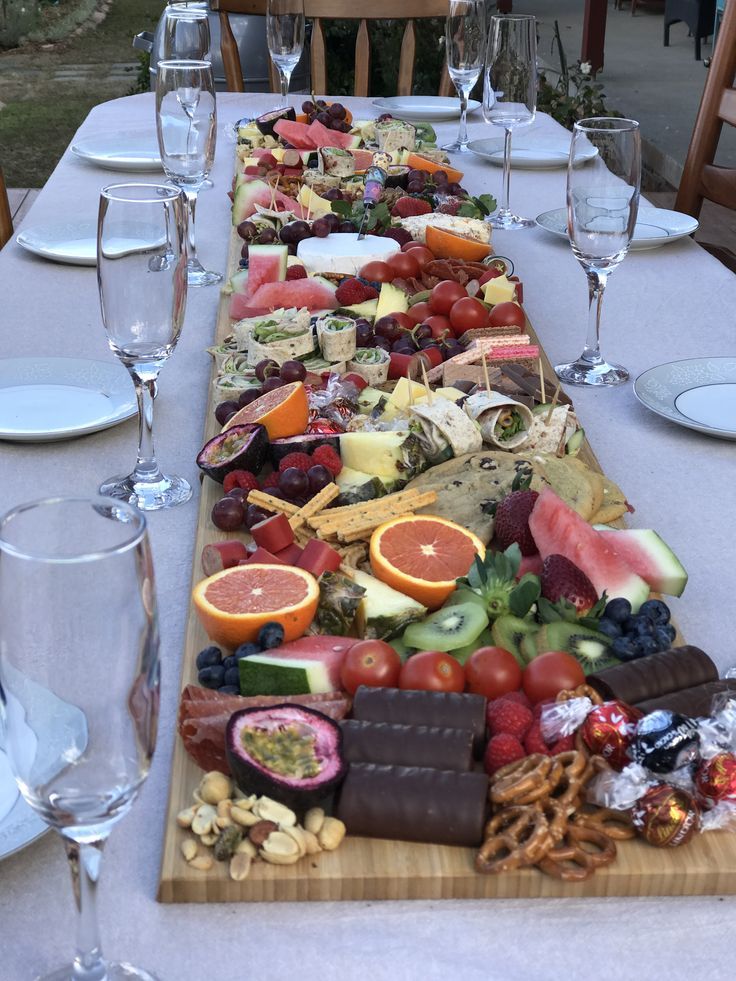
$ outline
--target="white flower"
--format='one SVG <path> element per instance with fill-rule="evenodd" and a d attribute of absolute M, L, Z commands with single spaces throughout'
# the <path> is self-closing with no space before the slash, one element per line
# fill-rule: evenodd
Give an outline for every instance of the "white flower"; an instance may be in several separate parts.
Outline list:
<path fill-rule="evenodd" d="M 584 75 L 592 75 L 592 64 L 589 62 L 584 62 L 580 64 L 580 72 Z"/>

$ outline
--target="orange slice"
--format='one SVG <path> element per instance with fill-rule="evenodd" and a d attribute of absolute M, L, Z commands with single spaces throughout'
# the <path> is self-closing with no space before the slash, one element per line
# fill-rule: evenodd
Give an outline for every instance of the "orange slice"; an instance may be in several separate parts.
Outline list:
<path fill-rule="evenodd" d="M 270 440 L 301 434 L 307 428 L 309 412 L 307 394 L 302 382 L 296 381 L 282 386 L 264 394 L 237 412 L 223 427 L 224 431 L 236 425 L 248 423 L 258 423 L 265 426 Z"/>
<path fill-rule="evenodd" d="M 441 170 L 446 172 L 449 182 L 454 183 L 460 183 L 464 177 L 464 173 L 446 164 L 438 163 L 418 153 L 409 153 L 406 161 L 406 165 L 413 169 L 423 170 L 432 173 Z"/>
<path fill-rule="evenodd" d="M 375 530 L 370 540 L 370 561 L 374 576 L 433 610 L 439 608 L 453 591 L 458 577 L 467 575 L 476 555 L 485 556 L 485 547 L 478 537 L 462 526 L 444 518 L 428 515 L 404 515 L 390 520 Z"/>
<path fill-rule="evenodd" d="M 266 622 L 275 621 L 283 626 L 287 642 L 301 637 L 313 621 L 319 601 L 319 590 L 315 577 L 300 568 L 259 564 L 251 564 L 226 569 L 198 583 L 193 590 L 192 599 L 199 618 L 207 634 L 214 642 L 230 648 L 256 639 L 259 631 Z"/>
<path fill-rule="evenodd" d="M 437 227 L 427 223 L 426 230 L 426 246 L 439 258 L 455 258 L 470 261 L 480 261 L 492 252 L 491 246 L 462 236 Z"/>

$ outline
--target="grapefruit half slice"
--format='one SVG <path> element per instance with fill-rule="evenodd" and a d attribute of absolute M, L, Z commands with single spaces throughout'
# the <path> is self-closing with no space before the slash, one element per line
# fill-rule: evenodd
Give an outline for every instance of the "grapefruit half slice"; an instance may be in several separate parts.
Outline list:
<path fill-rule="evenodd" d="M 223 427 L 223 431 L 242 423 L 259 423 L 265 427 L 270 440 L 303 434 L 308 424 L 309 411 L 307 393 L 301 381 L 286 384 L 263 395 L 238 411 Z"/>

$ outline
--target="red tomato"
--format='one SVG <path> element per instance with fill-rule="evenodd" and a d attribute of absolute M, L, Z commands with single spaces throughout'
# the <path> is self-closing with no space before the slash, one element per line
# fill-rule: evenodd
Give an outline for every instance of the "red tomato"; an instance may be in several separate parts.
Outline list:
<path fill-rule="evenodd" d="M 428 302 L 419 302 L 408 308 L 407 315 L 412 320 L 412 326 L 423 322 L 431 316 L 434 312 Z"/>
<path fill-rule="evenodd" d="M 402 666 L 399 679 L 400 689 L 417 690 L 463 692 L 465 685 L 465 670 L 451 654 L 435 651 L 423 651 L 412 655 Z"/>
<path fill-rule="evenodd" d="M 451 280 L 439 282 L 432 290 L 430 297 L 430 304 L 434 313 L 444 315 L 448 315 L 454 303 L 463 298 L 467 298 L 467 292 L 463 286 Z"/>
<path fill-rule="evenodd" d="M 582 667 L 575 657 L 565 651 L 549 651 L 534 658 L 524 670 L 522 683 L 524 692 L 534 704 L 549 699 L 554 699 L 560 691 L 574 688 L 585 683 L 585 676 Z"/>
<path fill-rule="evenodd" d="M 410 243 L 412 248 L 408 249 L 404 246 L 401 252 L 410 253 L 413 259 L 416 259 L 422 271 L 426 265 L 435 259 L 434 254 L 427 248 L 419 243 Z"/>
<path fill-rule="evenodd" d="M 406 243 L 401 247 L 401 251 L 405 253 L 410 251 L 414 249 L 423 249 L 430 253 L 430 254 L 434 260 L 435 256 L 423 243 L 413 240 Z"/>
<path fill-rule="evenodd" d="M 495 305 L 490 314 L 488 325 L 492 327 L 511 326 L 517 326 L 524 329 L 526 322 L 523 310 L 514 302 L 509 301 Z"/>
<path fill-rule="evenodd" d="M 399 252 L 389 257 L 387 263 L 394 272 L 395 276 L 406 278 L 415 277 L 419 275 L 421 271 L 420 265 L 417 259 L 410 253 L 405 253 Z"/>
<path fill-rule="evenodd" d="M 341 670 L 341 682 L 346 691 L 352 695 L 360 685 L 372 687 L 397 687 L 401 666 L 401 660 L 395 649 L 385 642 L 377 640 L 364 640 L 351 647 L 345 656 Z"/>
<path fill-rule="evenodd" d="M 372 261 L 364 265 L 360 270 L 360 276 L 371 281 L 382 282 L 392 282 L 397 274 L 386 262 L 378 261 Z"/>
<path fill-rule="evenodd" d="M 522 682 L 522 670 L 512 653 L 500 647 L 487 646 L 476 649 L 465 664 L 465 671 L 468 691 L 481 694 L 488 698 L 496 698 L 509 692 L 519 690 Z"/>
<path fill-rule="evenodd" d="M 467 330 L 483 328 L 488 326 L 488 310 L 480 301 L 474 298 L 466 297 L 455 302 L 450 311 L 450 321 L 456 336 L 460 336 Z"/>
<path fill-rule="evenodd" d="M 390 314 L 401 326 L 410 331 L 415 325 L 415 321 L 405 312 L 399 312 Z"/>
<path fill-rule="evenodd" d="M 439 315 L 435 315 L 428 318 L 423 322 L 429 325 L 432 330 L 432 336 L 435 338 L 440 338 L 444 336 L 455 336 L 448 317 Z"/>

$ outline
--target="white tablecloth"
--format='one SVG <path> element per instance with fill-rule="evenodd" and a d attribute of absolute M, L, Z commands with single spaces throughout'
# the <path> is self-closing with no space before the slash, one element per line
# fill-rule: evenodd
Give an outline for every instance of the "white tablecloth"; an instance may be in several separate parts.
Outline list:
<path fill-rule="evenodd" d="M 145 966 L 169 981 L 207 978 L 398 979 L 583 979 L 731 977 L 736 902 L 730 898 L 322 903 L 167 906 L 155 903 L 197 510 L 196 496 L 186 506 L 150 517 L 161 616 L 163 692 L 159 746 L 143 796 L 110 838 L 99 911 L 106 954 Z M 734 444 L 681 429 L 647 412 L 635 399 L 630 384 L 608 391 L 573 392 L 580 418 L 606 472 L 621 485 L 636 508 L 632 524 L 659 529 L 691 573 L 685 597 L 672 605 L 686 638 L 708 650 L 723 670 L 736 661 L 733 557 L 736 538 L 736 458 Z M 690 356 L 736 354 L 736 278 L 689 240 L 651 252 L 631 254 L 611 279 L 604 305 L 603 348 L 606 355 L 627 365 L 633 377 L 654 364 Z M 11 242 L 0 256 L 0 350 L 5 357 L 41 354 L 112 359 L 101 324 L 95 270 L 57 265 L 35 258 Z M 20 981 L 58 966 L 73 951 L 73 905 L 63 850 L 50 834 L 0 866 L 0 980 Z M 157 447 L 161 463 L 198 485 L 194 456 L 201 443 L 210 361 L 204 350 L 213 335 L 218 292 L 212 287 L 190 292 L 184 330 L 177 350 L 162 372 L 156 408 Z M 496 235 L 496 251 L 512 256 L 525 283 L 525 306 L 553 362 L 575 357 L 583 346 L 587 305 L 586 278 L 566 243 L 534 229 Z M 93 493 L 100 479 L 133 466 L 137 424 L 132 420 L 112 430 L 67 443 L 36 445 L 0 443 L 0 509 L 50 493 Z M 134 179 L 91 168 L 67 152 L 26 218 L 27 227 L 65 218 L 96 218 L 99 187 L 116 179 Z M 208 268 L 225 269 L 233 145 L 220 137 L 214 176 L 215 189 L 201 193 L 197 224 L 200 257 Z M 97 106 L 80 129 L 79 136 L 153 127 L 153 97 L 147 94 Z M 565 171 L 512 173 L 512 207 L 530 216 L 564 204 Z M 271 108 L 273 96 L 218 95 L 221 137 L 226 123 Z M 465 165 L 467 188 L 500 195 L 500 169 L 470 158 Z M 534 129 L 563 139 L 567 136 L 549 117 L 539 117 Z M 470 124 L 471 137 L 497 136 L 476 116 Z M 367 100 L 348 100 L 356 117 L 375 114 Z M 437 126 L 442 141 L 454 137 L 455 123 Z"/>

